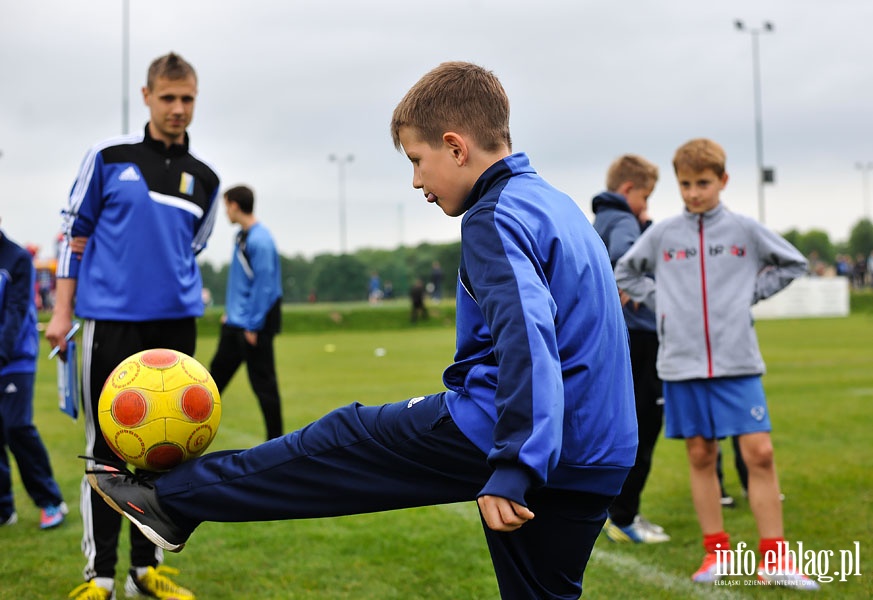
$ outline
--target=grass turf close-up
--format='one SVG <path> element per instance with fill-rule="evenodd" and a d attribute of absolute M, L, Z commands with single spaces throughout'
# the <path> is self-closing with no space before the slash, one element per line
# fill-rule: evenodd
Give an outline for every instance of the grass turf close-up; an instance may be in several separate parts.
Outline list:
<path fill-rule="evenodd" d="M 873 315 L 855 314 L 849 318 L 760 321 L 757 328 L 768 372 L 764 379 L 774 429 L 773 437 L 784 500 L 786 538 L 795 552 L 802 545 L 804 572 L 823 576 L 819 598 L 873 598 L 870 553 L 873 548 L 870 424 L 873 420 Z M 176 579 L 202 599 L 494 599 L 499 596 L 474 502 L 366 515 L 269 523 L 203 524 L 180 555 L 166 554 L 166 564 L 181 571 Z M 441 374 L 454 352 L 454 330 L 449 321 L 424 327 L 402 327 L 369 331 L 365 328 L 283 333 L 275 340 L 286 432 L 299 427 L 335 408 L 353 401 L 377 404 L 442 390 Z M 754 576 L 729 576 L 721 586 L 692 584 L 690 577 L 704 553 L 691 501 L 683 442 L 661 438 L 656 449 L 653 469 L 642 499 L 642 514 L 665 528 L 673 540 L 657 545 L 616 544 L 600 536 L 585 575 L 583 598 L 626 598 L 791 597 L 803 592 L 754 585 Z M 83 425 L 58 411 L 54 362 L 47 361 L 48 348 L 44 341 L 37 375 L 35 418 L 71 513 L 60 529 L 39 531 L 37 510 L 25 493 L 13 459 L 13 485 L 20 522 L 0 529 L 0 598 L 62 598 L 80 582 L 84 558 L 80 552 L 81 520 L 77 506 L 84 463 L 76 457 L 84 451 Z M 222 396 L 222 421 L 216 439 L 208 451 L 249 447 L 264 439 L 263 420 L 242 368 Z M 731 444 L 725 443 L 726 486 L 737 500 L 737 508 L 725 510 L 725 525 L 734 545 L 742 541 L 757 554 L 755 523 L 732 466 Z M 217 342 L 213 329 L 202 326 L 195 357 L 208 366 Z M 116 587 L 120 591 L 128 565 L 127 526 L 120 542 Z"/>

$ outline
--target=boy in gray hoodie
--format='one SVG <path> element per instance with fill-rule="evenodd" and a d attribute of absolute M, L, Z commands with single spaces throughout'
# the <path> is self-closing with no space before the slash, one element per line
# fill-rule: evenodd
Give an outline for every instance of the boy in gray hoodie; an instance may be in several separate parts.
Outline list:
<path fill-rule="evenodd" d="M 802 254 L 780 236 L 748 217 L 732 213 L 720 203 L 720 194 L 728 182 L 724 149 L 709 139 L 694 139 L 679 147 L 672 162 L 686 210 L 681 214 L 652 225 L 619 261 L 614 272 L 620 289 L 634 301 L 645 303 L 656 312 L 659 339 L 658 372 L 664 382 L 666 437 L 685 439 L 690 471 L 692 498 L 703 535 L 706 557 L 691 579 L 698 582 L 714 582 L 726 575 L 740 574 L 732 560 L 729 537 L 724 528 L 716 466 L 719 439 L 738 435 L 741 452 L 749 471 L 749 502 L 760 534 L 758 576 L 759 580 L 813 589 L 817 586 L 786 555 L 779 484 L 774 462 L 770 420 L 761 379 L 765 369 L 755 333 L 751 305 L 784 289 L 792 280 L 806 273 L 807 263 Z M 644 274 L 654 273 L 654 281 Z"/>

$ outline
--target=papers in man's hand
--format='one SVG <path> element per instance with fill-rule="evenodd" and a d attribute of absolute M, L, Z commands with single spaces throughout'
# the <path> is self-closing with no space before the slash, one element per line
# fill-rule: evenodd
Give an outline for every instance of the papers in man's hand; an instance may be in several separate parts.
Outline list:
<path fill-rule="evenodd" d="M 60 410 L 75 420 L 78 416 L 79 404 L 79 383 L 77 353 L 77 346 L 74 337 L 80 326 L 80 322 L 74 322 L 70 330 L 65 337 L 67 347 L 65 353 L 60 353 L 59 346 L 54 347 L 48 358 L 58 356 L 57 369 L 57 385 Z"/>

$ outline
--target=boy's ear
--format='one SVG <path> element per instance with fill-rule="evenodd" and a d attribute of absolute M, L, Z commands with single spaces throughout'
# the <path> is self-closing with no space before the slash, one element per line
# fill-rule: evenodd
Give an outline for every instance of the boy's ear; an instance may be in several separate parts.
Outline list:
<path fill-rule="evenodd" d="M 634 188 L 633 182 L 629 181 L 623 181 L 618 187 L 615 191 L 619 194 L 623 196 L 627 196 L 630 191 Z"/>
<path fill-rule="evenodd" d="M 442 137 L 444 145 L 450 150 L 455 161 L 459 166 L 463 166 L 469 160 L 469 149 L 466 140 L 458 133 L 450 131 L 444 133 Z"/>
<path fill-rule="evenodd" d="M 729 178 L 728 172 L 724 172 L 720 180 L 722 189 L 727 185 Z"/>

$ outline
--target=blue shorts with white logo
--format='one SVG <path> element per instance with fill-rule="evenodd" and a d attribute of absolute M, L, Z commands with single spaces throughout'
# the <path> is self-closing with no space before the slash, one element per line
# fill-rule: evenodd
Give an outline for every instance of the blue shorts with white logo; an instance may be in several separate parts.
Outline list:
<path fill-rule="evenodd" d="M 772 431 L 761 376 L 749 376 L 664 382 L 665 414 L 665 435 L 669 438 L 688 438 L 699 436 L 709 439 L 721 439 L 726 437 L 750 433 Z"/>

